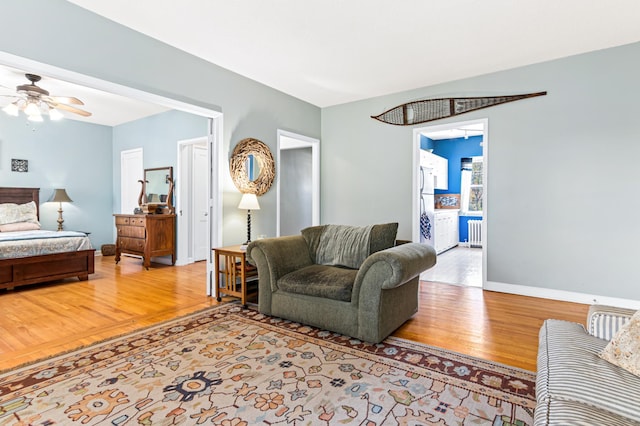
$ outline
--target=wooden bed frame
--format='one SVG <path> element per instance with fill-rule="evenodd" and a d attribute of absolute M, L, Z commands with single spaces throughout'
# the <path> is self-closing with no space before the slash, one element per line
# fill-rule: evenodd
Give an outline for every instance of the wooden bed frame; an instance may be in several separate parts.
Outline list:
<path fill-rule="evenodd" d="M 0 289 L 10 289 L 18 286 L 51 281 L 65 278 L 76 277 L 82 281 L 88 280 L 89 274 L 94 274 L 94 263 L 95 249 L 19 258 L 7 259 L 0 259 Z M 39 188 L 22 188 L 0 187 L 0 203 L 13 203 L 20 204 L 35 201 L 39 218 Z"/>

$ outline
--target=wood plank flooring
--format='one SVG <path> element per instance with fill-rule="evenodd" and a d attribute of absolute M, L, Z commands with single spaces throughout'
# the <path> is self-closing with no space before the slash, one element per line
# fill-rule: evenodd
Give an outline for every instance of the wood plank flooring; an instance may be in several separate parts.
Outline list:
<path fill-rule="evenodd" d="M 21 287 L 8 291 L 0 291 L 0 370 L 9 368 L 119 335 L 172 318 L 200 310 L 217 304 L 216 300 L 205 295 L 206 265 L 202 262 L 177 268 L 153 263 L 150 270 L 144 270 L 139 259 L 124 257 L 117 266 L 112 257 L 96 257 L 96 273 L 84 282 L 71 279 L 52 284 Z M 414 317 L 394 333 L 395 336 L 420 342 L 530 370 L 535 371 L 539 329 L 544 319 L 552 317 L 583 323 L 589 306 L 485 291 L 479 289 L 427 282 L 421 282 L 420 310 Z"/>

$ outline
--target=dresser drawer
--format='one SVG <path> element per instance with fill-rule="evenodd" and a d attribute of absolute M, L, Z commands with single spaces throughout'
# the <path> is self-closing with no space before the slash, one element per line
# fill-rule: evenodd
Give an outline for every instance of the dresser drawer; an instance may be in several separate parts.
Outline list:
<path fill-rule="evenodd" d="M 146 228 L 142 227 L 130 226 L 119 225 L 117 228 L 118 232 L 118 236 L 127 237 L 131 237 L 144 239 L 146 235 Z"/>
<path fill-rule="evenodd" d="M 144 227 L 145 225 L 145 217 L 143 216 L 138 216 L 136 217 L 130 217 L 129 220 L 129 225 L 133 226 Z"/>
<path fill-rule="evenodd" d="M 116 216 L 115 222 L 116 226 L 121 225 L 125 225 L 143 227 L 145 226 L 145 217 L 143 216 Z"/>
<path fill-rule="evenodd" d="M 127 237 L 118 237 L 118 244 L 120 249 L 123 250 L 142 252 L 144 251 L 145 244 L 145 240 L 143 239 Z"/>

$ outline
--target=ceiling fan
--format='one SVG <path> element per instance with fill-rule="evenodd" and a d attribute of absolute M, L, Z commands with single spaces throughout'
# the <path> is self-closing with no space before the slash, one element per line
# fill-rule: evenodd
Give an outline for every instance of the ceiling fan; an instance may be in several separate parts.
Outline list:
<path fill-rule="evenodd" d="M 91 116 L 91 113 L 73 106 L 74 105 L 85 105 L 82 101 L 74 97 L 68 97 L 50 96 L 48 91 L 35 84 L 41 80 L 41 76 L 28 73 L 24 75 L 30 82 L 30 84 L 17 85 L 15 94 L 0 95 L 4 97 L 11 97 L 16 99 L 2 109 L 8 114 L 14 116 L 18 116 L 19 111 L 23 111 L 31 121 L 42 121 L 42 114 L 48 114 L 51 120 L 57 120 L 64 117 L 60 110 L 66 111 L 86 117 Z"/>

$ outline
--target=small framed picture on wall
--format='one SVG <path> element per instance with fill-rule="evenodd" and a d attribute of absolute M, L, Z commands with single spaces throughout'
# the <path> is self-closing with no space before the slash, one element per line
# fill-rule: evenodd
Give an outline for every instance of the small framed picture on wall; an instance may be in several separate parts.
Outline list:
<path fill-rule="evenodd" d="M 28 160 L 24 159 L 12 159 L 11 162 L 11 171 L 14 172 L 28 172 Z"/>

